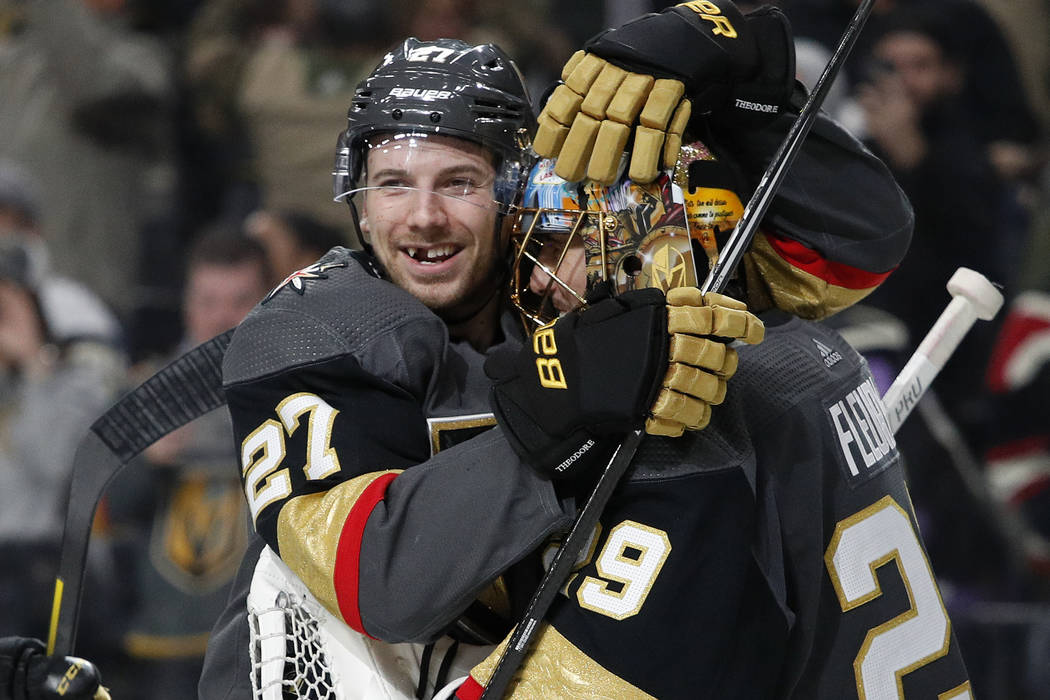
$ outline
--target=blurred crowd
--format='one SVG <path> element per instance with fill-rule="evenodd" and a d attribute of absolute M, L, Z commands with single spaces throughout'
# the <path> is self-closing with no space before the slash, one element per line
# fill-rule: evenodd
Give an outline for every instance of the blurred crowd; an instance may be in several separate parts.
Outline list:
<path fill-rule="evenodd" d="M 670 4 L 640 0 L 185 0 L 0 0 L 0 558 L 0 634 L 45 635 L 73 452 L 87 428 L 115 399 L 182 352 L 237 323 L 268 290 L 336 245 L 354 245 L 348 211 L 332 201 L 330 176 L 335 144 L 355 85 L 402 36 L 498 42 L 517 60 L 537 102 L 574 49 L 600 29 Z M 915 236 L 907 260 L 864 304 L 830 320 L 865 355 L 885 388 L 950 299 L 944 284 L 959 266 L 975 269 L 1000 286 L 1007 303 L 994 321 L 978 323 L 899 435 L 931 558 L 982 698 L 1048 698 L 1050 683 L 1050 111 L 1050 0 L 876 0 L 872 15 L 824 106 L 887 162 L 916 209 Z M 160 440 L 115 480 L 100 507 L 88 570 L 88 598 L 77 652 L 99 662 L 116 697 L 139 697 L 146 677 L 154 699 L 194 697 L 203 648 L 243 549 L 248 528 L 228 419 L 221 409 Z M 796 33 L 798 78 L 812 87 L 858 5 L 857 0 L 782 0 Z"/>

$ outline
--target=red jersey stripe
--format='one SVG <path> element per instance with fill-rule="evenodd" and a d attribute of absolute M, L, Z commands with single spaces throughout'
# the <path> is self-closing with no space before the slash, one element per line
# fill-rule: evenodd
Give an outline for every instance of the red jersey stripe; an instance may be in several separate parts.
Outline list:
<path fill-rule="evenodd" d="M 367 486 L 350 511 L 339 537 L 333 579 L 341 615 L 348 625 L 356 631 L 371 637 L 364 629 L 360 614 L 358 595 L 358 580 L 359 574 L 361 542 L 366 523 L 375 506 L 384 498 L 388 485 L 398 474 L 383 474 Z"/>
<path fill-rule="evenodd" d="M 884 273 L 869 272 L 843 263 L 839 263 L 826 259 L 816 251 L 796 241 L 767 233 L 766 236 L 773 249 L 786 261 L 794 267 L 802 270 L 830 284 L 853 290 L 869 289 L 878 286 L 892 273 L 892 269 Z"/>
<path fill-rule="evenodd" d="M 484 686 L 481 686 L 472 676 L 468 676 L 464 682 L 457 690 L 454 696 L 457 700 L 479 700 L 484 692 Z"/>

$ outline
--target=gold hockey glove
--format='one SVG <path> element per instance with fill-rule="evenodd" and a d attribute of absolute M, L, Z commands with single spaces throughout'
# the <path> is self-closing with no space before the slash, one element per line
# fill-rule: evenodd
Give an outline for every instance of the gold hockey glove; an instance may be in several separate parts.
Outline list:
<path fill-rule="evenodd" d="M 569 60 L 562 72 L 563 83 L 555 89 L 540 114 L 534 148 L 542 157 L 557 157 L 555 173 L 570 182 L 586 178 L 608 185 L 617 178 L 621 158 L 634 126 L 636 132 L 630 173 L 633 178 L 645 183 L 654 179 L 659 168 L 671 167 L 675 163 L 683 132 L 691 114 L 691 101 L 682 98 L 686 87 L 680 80 L 657 79 L 650 75 L 627 71 L 593 54 L 580 50 Z"/>
<path fill-rule="evenodd" d="M 646 432 L 654 435 L 679 436 L 686 430 L 698 430 L 707 426 L 711 415 L 711 408 L 724 400 L 728 379 L 734 375 L 738 365 L 737 351 L 727 343 L 737 340 L 754 345 L 763 341 L 765 328 L 762 321 L 748 311 L 745 304 L 725 295 L 714 293 L 702 294 L 699 289 L 691 287 L 673 288 L 667 293 L 669 345 L 669 364 L 662 388 L 650 410 L 652 417 L 646 421 Z"/>
<path fill-rule="evenodd" d="M 534 148 L 543 157 L 557 157 L 556 174 L 570 182 L 588 178 L 608 185 L 617 178 L 621 157 L 633 133 L 629 174 L 634 181 L 649 182 L 676 162 L 684 131 L 693 113 L 740 125 L 760 126 L 777 116 L 788 103 L 794 88 L 794 52 L 789 23 L 780 11 L 767 6 L 744 16 L 730 0 L 702 0 L 680 4 L 662 12 L 648 14 L 594 37 L 564 65 L 560 83 L 540 113 Z"/>

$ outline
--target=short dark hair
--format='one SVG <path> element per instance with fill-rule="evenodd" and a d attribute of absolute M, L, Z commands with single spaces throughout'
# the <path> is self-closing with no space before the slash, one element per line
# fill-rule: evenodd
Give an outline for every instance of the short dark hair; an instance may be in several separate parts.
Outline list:
<path fill-rule="evenodd" d="M 905 32 L 918 34 L 926 37 L 939 47 L 945 59 L 959 63 L 964 58 L 967 47 L 961 44 L 959 32 L 955 31 L 951 23 L 951 17 L 945 10 L 923 5 L 896 7 L 886 15 L 879 26 L 878 39 L 892 33 Z"/>
<path fill-rule="evenodd" d="M 336 227 L 322 222 L 310 214 L 297 210 L 287 209 L 273 212 L 274 216 L 282 221 L 299 246 L 316 253 L 315 257 L 319 258 L 335 246 L 348 246 L 348 240 L 346 234 Z"/>
<path fill-rule="evenodd" d="M 255 240 L 245 235 L 235 228 L 216 226 L 202 231 L 191 243 L 186 258 L 186 272 L 198 265 L 210 265 L 233 266 L 248 263 L 258 264 L 264 279 L 269 279 L 271 272 L 264 248 Z"/>

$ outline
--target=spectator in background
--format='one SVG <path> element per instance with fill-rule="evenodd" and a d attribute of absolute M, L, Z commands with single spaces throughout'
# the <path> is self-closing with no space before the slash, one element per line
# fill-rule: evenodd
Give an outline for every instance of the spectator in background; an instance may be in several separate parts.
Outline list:
<path fill-rule="evenodd" d="M 1050 33 L 1050 4 L 1043 0 L 981 0 L 981 4 L 985 7 L 1002 29 L 1005 38 L 1015 57 L 1021 79 L 1026 89 L 1035 115 L 1041 122 L 1045 138 L 1050 127 L 1050 44 L 1045 40 Z"/>
<path fill-rule="evenodd" d="M 276 286 L 290 274 L 315 262 L 332 247 L 348 245 L 348 241 L 342 230 L 324 224 L 304 212 L 296 211 L 275 211 L 259 210 L 248 217 L 243 226 L 247 236 L 257 241 L 265 251 L 271 275 L 271 287 Z"/>
<path fill-rule="evenodd" d="M 1045 170 L 1041 199 L 1035 213 L 1025 254 L 1018 258 L 1019 271 L 1015 294 L 1008 298 L 1001 330 L 992 353 L 986 379 L 993 401 L 991 433 L 994 437 L 985 456 L 989 479 L 995 495 L 1002 504 L 1017 513 L 1028 532 L 1023 544 L 1031 567 L 1043 579 L 1043 598 L 1050 600 L 1050 170 Z"/>
<path fill-rule="evenodd" d="M 52 270 L 50 246 L 40 221 L 43 215 L 40 188 L 23 167 L 13 161 L 0 158 L 0 241 L 6 249 L 19 248 L 26 257 L 26 277 L 36 291 L 42 312 L 47 321 L 49 333 L 59 341 L 67 343 L 74 340 L 93 340 L 118 349 L 123 345 L 123 330 L 115 314 L 99 297 L 81 283 Z"/>
<path fill-rule="evenodd" d="M 212 145 L 213 165 L 226 174 L 219 187 L 222 192 L 218 216 L 234 224 L 256 209 L 303 211 L 323 223 L 345 229 L 344 211 L 324 195 L 331 190 L 325 175 L 331 170 L 332 128 L 343 121 L 355 84 L 372 70 L 392 43 L 404 35 L 427 39 L 455 36 L 477 42 L 496 41 L 518 60 L 534 93 L 551 82 L 578 43 L 566 34 L 564 23 L 580 19 L 593 32 L 595 12 L 601 13 L 601 3 L 594 0 L 559 6 L 557 23 L 549 21 L 553 0 L 526 0 L 514 3 L 495 3 L 472 0 L 343 0 L 205 0 L 191 25 L 187 45 L 185 69 L 191 96 L 193 117 Z M 496 27 L 515 27 L 510 36 Z M 202 182 L 214 176 L 202 172 Z"/>
<path fill-rule="evenodd" d="M 451 37 L 458 37 L 475 44 L 489 42 L 501 46 L 517 63 L 534 102 L 539 103 L 543 92 L 558 79 L 563 65 L 573 52 L 595 33 L 595 26 L 616 26 L 650 9 L 645 2 L 630 2 L 611 18 L 607 3 L 600 0 L 575 0 L 571 3 L 558 3 L 553 0 L 521 0 L 511 3 L 484 2 L 480 0 L 392 0 L 399 35 L 428 40 Z M 596 25 L 596 17 L 614 20 Z"/>
<path fill-rule="evenodd" d="M 0 156 L 18 160 L 50 196 L 40 215 L 41 226 L 48 234 L 55 271 L 83 282 L 108 303 L 123 319 L 136 306 L 142 230 L 150 222 L 170 216 L 174 180 L 171 155 L 173 77 L 171 55 L 162 43 L 131 27 L 130 3 L 120 0 L 0 0 L 0 12 L 16 18 L 0 25 L 0 79 Z"/>
<path fill-rule="evenodd" d="M 1011 207 L 1008 190 L 989 160 L 974 114 L 975 107 L 964 100 L 965 67 L 958 54 L 963 48 L 952 41 L 954 24 L 934 8 L 898 10 L 883 19 L 882 33 L 871 49 L 880 69 L 870 73 L 857 92 L 869 133 L 869 145 L 885 160 L 914 205 L 916 221 L 915 232 L 908 255 L 891 278 L 868 301 L 901 317 L 913 339 L 922 339 L 949 299 L 944 285 L 958 266 L 968 266 L 1009 287 L 1011 272 L 1025 234 L 1006 213 Z M 980 427 L 988 414 L 981 398 L 981 378 L 994 332 L 993 324 L 979 324 L 950 361 L 937 384 L 946 405 L 978 448 Z"/>
<path fill-rule="evenodd" d="M 47 274 L 42 263 L 45 251 L 38 227 L 39 202 L 28 179 L 10 163 L 0 164 L 0 562 L 0 634 L 47 629 L 67 497 L 69 475 L 75 449 L 91 422 L 110 404 L 124 380 L 125 362 L 115 340 L 119 334 L 114 318 L 94 296 L 71 281 Z"/>
<path fill-rule="evenodd" d="M 388 5 L 378 0 L 354 2 L 327 2 L 320 0 L 207 0 L 197 13 L 188 36 L 186 66 L 194 118 L 219 150 L 218 164 L 227 172 L 219 208 L 221 217 L 235 224 L 257 208 L 302 210 L 331 225 L 344 226 L 343 210 L 324 195 L 332 190 L 326 175 L 331 170 L 332 128 L 343 121 L 356 83 L 376 64 L 392 38 Z"/>
<path fill-rule="evenodd" d="M 106 494 L 106 506 L 114 538 L 123 544 L 124 560 L 134 584 L 135 596 L 124 640 L 125 662 L 107 669 L 107 684 L 113 685 L 115 697 L 136 697 L 147 687 L 151 700 L 181 700 L 194 697 L 209 631 L 226 601 L 229 585 L 246 547 L 248 524 L 228 411 L 222 407 L 169 434 L 146 450 L 144 458 L 121 473 Z M 270 276 L 264 252 L 254 240 L 215 229 L 195 242 L 189 253 L 183 302 L 184 336 L 173 357 L 238 324 L 269 289 Z M 159 366 L 141 367 L 143 379 Z"/>
<path fill-rule="evenodd" d="M 998 24 L 982 3 L 975 0 L 876 0 L 872 12 L 843 71 L 843 77 L 852 88 L 866 80 L 871 68 L 872 49 L 886 30 L 896 22 L 895 15 L 902 10 L 916 9 L 930 12 L 949 24 L 956 45 L 966 49 L 955 56 L 963 70 L 959 92 L 961 101 L 971 106 L 975 115 L 974 128 L 1000 176 L 1009 179 L 1033 176 L 1039 166 L 1039 158 L 1032 148 L 1040 142 L 1042 134 L 1025 87 L 1021 80 L 1013 52 Z M 860 0 L 793 0 L 780 3 L 791 20 L 796 36 L 814 39 L 830 49 L 835 48 Z"/>
<path fill-rule="evenodd" d="M 1046 180 L 1027 252 L 1018 262 L 1022 267 L 1016 295 L 1008 300 L 1001 329 L 994 348 L 986 378 L 992 397 L 990 443 L 984 455 L 986 472 L 994 499 L 1017 520 L 1018 542 L 1031 576 L 1031 585 L 1019 592 L 1021 601 L 1050 604 L 1050 180 Z M 1015 621 L 998 619 L 986 634 L 989 641 L 1005 640 L 1011 644 L 1010 656 L 1026 666 L 1016 676 L 1017 697 L 1050 699 L 1050 613 L 1045 612 L 1040 618 L 1035 615 Z"/>

